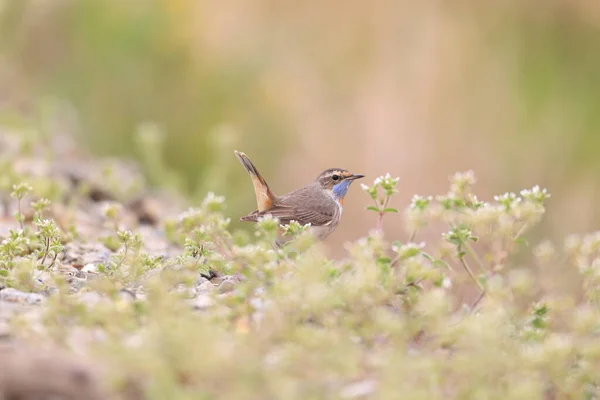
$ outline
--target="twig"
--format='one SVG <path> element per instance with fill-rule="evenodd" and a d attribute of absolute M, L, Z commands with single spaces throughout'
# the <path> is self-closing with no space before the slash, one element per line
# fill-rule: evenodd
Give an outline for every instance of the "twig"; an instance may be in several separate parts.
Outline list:
<path fill-rule="evenodd" d="M 515 235 L 513 238 L 513 241 L 517 239 L 523 234 L 525 230 L 528 226 L 528 225 L 527 221 L 519 230 Z"/>
<path fill-rule="evenodd" d="M 24 230 L 24 217 L 22 213 L 21 204 L 21 200 L 19 197 L 18 201 L 18 205 L 19 221 L 20 227 L 23 232 Z"/>
<path fill-rule="evenodd" d="M 42 267 L 47 257 L 49 252 L 50 238 L 46 237 L 45 239 L 46 245 L 45 252 L 44 250 L 44 255 L 41 261 L 41 263 Z"/>
<path fill-rule="evenodd" d="M 485 293 L 485 289 L 475 276 L 472 271 L 470 267 L 469 267 L 464 259 L 464 256 L 459 256 L 459 260 L 463 267 L 467 272 L 471 278 L 476 284 L 482 293 Z"/>
<path fill-rule="evenodd" d="M 118 264 L 117 264 L 115 269 L 119 269 L 123 264 L 128 254 L 129 248 L 127 241 L 126 240 L 123 244 L 124 248 Z"/>
<path fill-rule="evenodd" d="M 486 293 L 487 292 L 482 292 L 474 303 L 471 307 L 471 311 L 473 312 L 478 304 L 479 304 L 484 297 Z"/>
<path fill-rule="evenodd" d="M 481 292 L 478 298 L 475 303 L 471 306 L 471 310 L 473 310 L 479 302 L 483 299 L 486 294 L 486 290 L 476 278 L 464 259 L 464 257 L 459 257 L 459 259 L 461 263 L 471 278 L 477 285 Z"/>
<path fill-rule="evenodd" d="M 406 284 L 404 288 L 397 291 L 396 290 L 396 294 L 406 294 L 408 290 L 408 288 L 413 287 L 418 288 L 419 283 L 423 280 L 422 279 L 418 279 L 418 280 Z"/>
<path fill-rule="evenodd" d="M 48 268 L 49 269 L 50 269 L 55 265 L 58 255 L 59 252 L 55 252 L 54 256 L 51 263 Z"/>
<path fill-rule="evenodd" d="M 382 204 L 382 206 L 378 214 L 377 226 L 376 230 L 380 231 L 382 230 L 383 218 L 385 213 L 384 211 L 387 207 L 388 203 L 390 199 L 390 196 L 386 196 L 385 200 Z M 379 205 L 376 203 L 378 207 L 379 209 Z"/>
<path fill-rule="evenodd" d="M 377 231 L 381 231 L 382 229 L 383 213 L 380 212 L 378 215 L 376 230 L 377 228 Z"/>
<path fill-rule="evenodd" d="M 465 242 L 465 247 L 470 256 L 474 259 L 478 266 L 480 270 L 485 271 L 485 267 L 483 263 L 470 244 L 471 243 Z"/>
<path fill-rule="evenodd" d="M 415 227 L 412 232 L 408 239 L 408 242 L 413 242 L 414 238 L 415 238 L 417 233 L 417 229 Z"/>

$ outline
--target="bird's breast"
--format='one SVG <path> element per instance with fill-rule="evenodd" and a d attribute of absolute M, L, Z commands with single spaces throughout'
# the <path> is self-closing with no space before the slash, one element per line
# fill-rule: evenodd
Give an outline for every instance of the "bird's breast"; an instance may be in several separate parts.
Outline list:
<path fill-rule="evenodd" d="M 330 196 L 334 201 L 337 206 L 339 211 L 339 215 L 341 216 L 343 209 L 343 197 L 337 197 L 334 192 L 330 192 Z"/>

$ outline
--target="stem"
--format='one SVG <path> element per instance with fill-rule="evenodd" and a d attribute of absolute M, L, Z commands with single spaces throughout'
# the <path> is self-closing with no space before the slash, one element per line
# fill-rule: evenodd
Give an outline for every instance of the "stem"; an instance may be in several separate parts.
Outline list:
<path fill-rule="evenodd" d="M 528 225 L 527 221 L 519 230 L 515 235 L 513 239 L 513 241 L 519 238 L 524 232 Z"/>
<path fill-rule="evenodd" d="M 419 288 L 418 287 L 419 283 L 423 280 L 422 279 L 418 279 L 418 280 L 406 284 L 403 289 L 401 289 L 395 292 L 395 294 L 399 295 L 408 293 L 408 288 L 413 287 Z"/>
<path fill-rule="evenodd" d="M 19 222 L 20 226 L 22 231 L 24 231 L 24 217 L 21 210 L 21 200 L 19 197 L 18 202 Z"/>
<path fill-rule="evenodd" d="M 50 238 L 46 237 L 45 236 L 46 249 L 45 247 L 44 255 L 41 261 L 41 262 L 42 267 L 48 255 L 50 242 Z"/>
<path fill-rule="evenodd" d="M 376 204 L 380 211 L 379 210 L 377 222 L 377 228 L 376 226 L 377 231 L 381 231 L 383 223 L 384 211 L 388 204 L 390 199 L 390 196 L 386 196 L 384 201 L 380 204 Z"/>
<path fill-rule="evenodd" d="M 387 208 L 388 202 L 389 204 L 390 196 L 386 196 L 385 201 L 383 205 L 383 209 Z"/>
<path fill-rule="evenodd" d="M 51 269 L 55 264 L 56 260 L 58 256 L 58 252 L 55 252 L 54 256 L 50 265 L 49 265 L 48 269 Z"/>
<path fill-rule="evenodd" d="M 379 212 L 377 221 L 377 225 L 376 227 L 377 231 L 381 231 L 382 229 L 383 217 L 384 213 L 380 212 Z"/>
<path fill-rule="evenodd" d="M 485 271 L 485 267 L 484 267 L 483 263 L 470 244 L 471 243 L 466 242 L 465 245 L 465 247 L 470 256 L 475 260 L 480 270 Z"/>
<path fill-rule="evenodd" d="M 484 292 L 482 292 L 474 303 L 471 307 L 471 311 L 474 311 L 476 306 L 479 304 L 484 297 L 486 293 Z"/>
<path fill-rule="evenodd" d="M 408 239 L 408 242 L 413 242 L 414 238 L 415 238 L 417 233 L 417 229 L 415 228 L 412 232 Z"/>
<path fill-rule="evenodd" d="M 124 262 L 127 256 L 129 250 L 127 241 L 125 241 L 124 244 L 124 248 L 123 253 L 120 259 L 118 265 L 117 263 L 117 268 L 120 268 Z"/>
<path fill-rule="evenodd" d="M 485 294 L 485 289 L 475 276 L 470 268 L 464 259 L 464 256 L 460 256 L 459 259 L 460 262 L 471 278 L 476 284 L 480 290 L 481 292 Z"/>
<path fill-rule="evenodd" d="M 488 274 L 484 267 L 483 263 L 470 244 L 471 243 L 465 243 L 465 247 L 467 251 L 476 262 L 478 265 L 479 269 L 485 272 Z M 483 290 L 478 297 L 471 307 L 471 311 L 473 312 L 477 306 L 485 296 L 487 291 Z M 482 289 L 481 285 L 477 285 Z"/>

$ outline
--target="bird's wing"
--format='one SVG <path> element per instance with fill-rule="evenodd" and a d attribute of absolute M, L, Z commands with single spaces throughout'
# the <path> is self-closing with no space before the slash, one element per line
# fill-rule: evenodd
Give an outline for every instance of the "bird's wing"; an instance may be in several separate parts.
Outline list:
<path fill-rule="evenodd" d="M 281 224 L 288 224 L 292 219 L 303 225 L 310 224 L 314 226 L 321 226 L 326 225 L 336 218 L 340 211 L 339 207 L 333 199 L 327 195 L 313 188 L 308 187 L 304 187 L 280 198 L 270 209 L 262 211 L 257 210 L 245 217 L 240 218 L 243 221 L 257 221 L 261 216 L 270 215 L 279 219 Z"/>
<path fill-rule="evenodd" d="M 241 221 L 256 221 L 261 217 L 268 215 L 278 218 L 281 224 L 289 224 L 292 219 L 303 225 L 310 223 L 313 226 L 319 226 L 326 225 L 332 221 L 334 217 L 335 212 L 328 212 L 324 210 L 312 209 L 289 206 L 281 206 L 277 205 L 268 210 L 260 212 L 257 210 L 247 216 L 241 218 Z"/>

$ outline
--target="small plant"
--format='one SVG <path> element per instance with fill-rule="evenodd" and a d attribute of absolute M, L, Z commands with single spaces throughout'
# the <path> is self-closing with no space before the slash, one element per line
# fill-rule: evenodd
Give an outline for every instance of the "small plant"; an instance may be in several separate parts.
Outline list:
<path fill-rule="evenodd" d="M 476 259 L 477 258 L 469 242 L 475 242 L 479 239 L 472 234 L 471 230 L 464 226 L 458 226 L 447 233 L 443 234 L 444 239 L 456 247 L 456 255 L 460 263 L 481 292 L 481 295 L 479 299 L 476 303 L 485 295 L 486 291 L 483 285 L 470 268 L 465 258 L 468 253 Z"/>
<path fill-rule="evenodd" d="M 120 229 L 119 223 L 119 219 L 122 218 L 123 208 L 121 204 L 117 202 L 110 202 L 106 203 L 103 209 L 103 213 L 110 228 L 116 231 Z"/>
<path fill-rule="evenodd" d="M 538 341 L 543 340 L 544 336 L 548 334 L 548 321 L 549 307 L 543 302 L 531 304 L 531 314 L 524 326 L 522 334 L 526 340 L 533 340 Z"/>
<path fill-rule="evenodd" d="M 398 213 L 397 209 L 388 206 L 390 199 L 397 191 L 396 187 L 399 180 L 399 177 L 392 178 L 389 173 L 384 176 L 377 177 L 372 185 L 368 186 L 364 184 L 361 184 L 362 189 L 371 197 L 375 205 L 373 206 L 368 206 L 367 209 L 377 213 L 377 222 L 376 229 L 381 232 L 383 225 L 383 218 L 386 213 Z"/>
<path fill-rule="evenodd" d="M 13 186 L 13 190 L 11 196 L 17 200 L 17 210 L 15 213 L 15 219 L 20 223 L 21 230 L 25 230 L 25 224 L 24 226 L 25 217 L 22 212 L 22 202 L 23 198 L 29 194 L 33 189 L 28 183 L 21 183 Z"/>
<path fill-rule="evenodd" d="M 0 275 L 6 276 L 9 270 L 13 267 L 14 259 L 19 256 L 22 256 L 27 250 L 30 242 L 27 237 L 24 236 L 22 230 L 16 231 L 11 229 L 8 236 L 0 242 Z"/>
<path fill-rule="evenodd" d="M 31 206 L 34 211 L 34 216 L 33 218 L 34 222 L 41 220 L 43 218 L 43 214 L 45 210 L 46 210 L 50 207 L 51 203 L 48 199 L 44 198 L 40 198 L 39 200 L 32 202 Z"/>
<path fill-rule="evenodd" d="M 50 269 L 55 265 L 58 255 L 63 249 L 59 230 L 54 220 L 46 219 L 38 219 L 35 223 L 38 230 L 36 234 L 41 239 L 42 247 L 38 252 L 38 257 L 40 260 L 39 268 L 46 268 Z M 48 259 L 50 263 L 46 266 L 45 264 Z"/>

